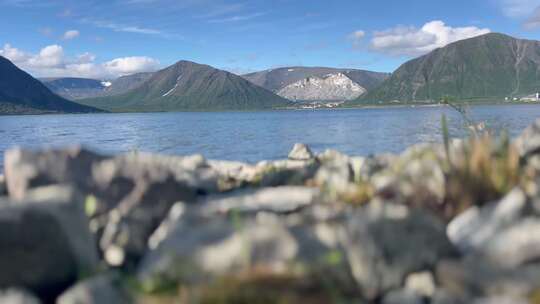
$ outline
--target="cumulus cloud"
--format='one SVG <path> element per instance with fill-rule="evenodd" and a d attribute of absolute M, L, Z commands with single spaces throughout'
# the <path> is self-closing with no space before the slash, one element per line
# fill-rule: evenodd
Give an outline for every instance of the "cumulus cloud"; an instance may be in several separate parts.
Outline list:
<path fill-rule="evenodd" d="M 71 40 L 76 38 L 80 36 L 80 32 L 77 30 L 69 30 L 65 32 L 63 36 L 63 39 L 67 40 Z"/>
<path fill-rule="evenodd" d="M 540 6 L 540 0 L 499 0 L 504 14 L 509 17 L 516 18 L 529 16 L 535 8 Z"/>
<path fill-rule="evenodd" d="M 540 7 L 538 7 L 534 12 L 526 21 L 524 25 L 526 29 L 533 29 L 540 28 Z"/>
<path fill-rule="evenodd" d="M 109 78 L 114 78 L 125 75 L 141 72 L 156 71 L 160 66 L 159 61 L 150 57 L 140 56 L 117 58 L 107 62 L 99 63 L 96 62 L 96 56 L 90 53 L 84 53 L 74 57 L 67 57 L 61 45 L 53 45 L 47 46 L 42 49 L 36 54 L 23 51 L 6 44 L 0 51 L 0 55 L 6 57 L 19 67 L 37 77 L 79 77 L 98 78 L 102 79 Z"/>
<path fill-rule="evenodd" d="M 358 47 L 365 36 L 366 35 L 365 31 L 361 30 L 358 30 L 348 35 L 348 39 L 352 41 L 353 45 L 353 46 Z"/>
<path fill-rule="evenodd" d="M 442 21 L 432 21 L 425 24 L 422 28 L 399 26 L 388 30 L 375 32 L 371 44 L 372 50 L 392 55 L 403 56 L 415 56 L 425 54 L 437 48 L 443 47 L 453 42 L 489 33 L 491 29 L 471 26 L 467 27 L 457 27 L 455 28 L 448 26 Z"/>

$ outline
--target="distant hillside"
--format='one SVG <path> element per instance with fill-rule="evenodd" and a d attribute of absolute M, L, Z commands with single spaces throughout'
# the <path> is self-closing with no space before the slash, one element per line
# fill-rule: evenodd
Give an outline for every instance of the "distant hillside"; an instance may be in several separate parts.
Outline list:
<path fill-rule="evenodd" d="M 362 91 L 368 91 L 380 85 L 390 74 L 351 69 L 344 69 L 320 67 L 285 67 L 247 74 L 242 76 L 251 82 L 279 94 L 283 97 L 288 98 L 292 97 L 284 92 L 290 92 L 293 87 L 295 94 L 302 96 L 310 96 L 309 100 L 327 100 L 330 96 L 332 101 L 336 95 L 331 92 L 341 91 L 341 96 L 355 98 L 357 93 L 356 86 L 343 86 L 346 80 L 342 75 L 349 79 L 356 84 L 364 89 Z M 302 91 L 302 83 L 309 84 L 314 78 L 319 80 L 328 78 L 341 79 L 333 84 L 327 83 L 325 89 L 319 89 L 316 93 L 313 86 L 305 86 L 306 90 Z"/>
<path fill-rule="evenodd" d="M 401 102 L 428 101 L 437 101 L 448 95 L 458 99 L 501 98 L 527 95 L 540 91 L 540 41 L 518 39 L 502 34 L 492 33 L 481 36 L 456 42 L 418 58 L 405 63 L 388 78 L 382 85 L 359 98 L 356 103 L 397 101 Z"/>
<path fill-rule="evenodd" d="M 277 93 L 278 95 L 293 101 L 341 101 L 353 99 L 359 97 L 367 90 L 353 81 L 342 73 L 336 73 L 334 74 L 329 74 L 321 77 L 311 76 L 291 84 L 281 89 Z"/>
<path fill-rule="evenodd" d="M 82 78 L 73 78 L 69 77 L 63 78 L 46 78 L 40 79 L 51 91 L 67 99 L 74 100 L 123 94 L 128 91 L 137 87 L 152 76 L 152 73 L 138 73 L 133 75 L 123 76 L 114 80 L 106 80 L 108 81 Z"/>
<path fill-rule="evenodd" d="M 155 73 L 150 78 L 139 86 L 120 95 L 82 100 L 83 103 L 107 110 L 118 111 L 169 111 L 192 110 L 240 110 L 267 109 L 286 106 L 290 104 L 289 100 L 284 99 L 263 88 L 256 86 L 242 78 L 231 73 L 213 68 L 207 65 L 203 65 L 187 61 L 181 61 L 171 66 Z"/>
<path fill-rule="evenodd" d="M 98 110 L 94 108 L 69 101 L 53 93 L 38 80 L 18 68 L 6 58 L 0 56 L 0 114 L 19 114 L 52 112 L 65 113 L 78 113 L 97 112 Z"/>

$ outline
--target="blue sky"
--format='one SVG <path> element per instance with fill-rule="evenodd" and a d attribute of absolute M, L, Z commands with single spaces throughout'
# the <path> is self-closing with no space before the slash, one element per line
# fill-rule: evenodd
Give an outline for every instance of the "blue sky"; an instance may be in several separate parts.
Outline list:
<path fill-rule="evenodd" d="M 453 41 L 478 35 L 491 31 L 505 33 L 521 38 L 540 39 L 540 0 L 461 0 L 445 1 L 423 0 L 381 0 L 375 1 L 353 0 L 112 0 L 105 1 L 43 0 L 0 0 L 0 55 L 7 57 L 20 67 L 37 76 L 73 76 L 109 78 L 140 71 L 156 70 L 182 59 L 195 61 L 239 73 L 290 65 L 345 67 L 390 72 L 407 60 Z"/>

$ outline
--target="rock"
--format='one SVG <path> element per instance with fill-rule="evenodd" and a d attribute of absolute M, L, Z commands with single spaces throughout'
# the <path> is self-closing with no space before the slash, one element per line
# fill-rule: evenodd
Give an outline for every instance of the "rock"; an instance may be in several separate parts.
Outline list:
<path fill-rule="evenodd" d="M 5 152 L 5 171 L 7 186 L 10 197 L 19 200 L 23 199 L 27 191 L 32 188 L 57 184 L 72 184 L 77 185 L 78 190 L 83 193 L 92 188 L 92 179 L 88 178 L 92 175 L 92 167 L 95 163 L 104 159 L 104 157 L 88 151 L 80 147 L 72 147 L 67 149 L 57 150 L 49 150 L 37 151 L 23 150 L 18 148 L 9 150 Z"/>
<path fill-rule="evenodd" d="M 39 304 L 42 302 L 33 295 L 27 291 L 18 289 L 8 289 L 6 290 L 0 290 L 0 303 L 5 304 Z"/>
<path fill-rule="evenodd" d="M 0 174 L 0 197 L 2 196 L 6 196 L 7 194 L 7 190 L 6 183 L 4 175 Z"/>
<path fill-rule="evenodd" d="M 428 271 L 423 272 L 415 273 L 408 275 L 405 281 L 405 289 L 413 292 L 417 294 L 422 296 L 431 298 L 435 292 L 436 288 L 435 281 L 432 273 Z"/>
<path fill-rule="evenodd" d="M 525 129 L 519 137 L 515 139 L 514 143 L 519 153 L 523 157 L 527 157 L 540 152 L 540 120 L 536 120 L 532 125 Z"/>
<path fill-rule="evenodd" d="M 208 216 L 213 215 L 228 214 L 233 211 L 243 214 L 252 214 L 260 212 L 269 212 L 281 214 L 291 213 L 299 210 L 315 202 L 319 194 L 319 190 L 314 188 L 291 186 L 284 186 L 273 188 L 249 189 L 221 195 L 210 196 L 204 200 L 203 213 Z"/>
<path fill-rule="evenodd" d="M 111 273 L 106 273 L 85 280 L 78 283 L 63 293 L 57 300 L 56 304 L 120 304 L 124 303 L 126 304 L 133 303 L 133 300 L 126 290 L 121 284 L 119 275 Z"/>
<path fill-rule="evenodd" d="M 310 148 L 307 145 L 299 143 L 296 143 L 291 151 L 288 156 L 289 159 L 294 160 L 300 160 L 304 161 L 305 160 L 309 160 L 314 158 L 314 155 Z"/>
<path fill-rule="evenodd" d="M 513 229 L 507 234 L 501 236 L 501 233 L 521 221 L 525 213 L 527 205 L 527 198 L 524 192 L 520 188 L 515 188 L 500 201 L 489 204 L 483 207 L 471 207 L 448 224 L 447 229 L 447 235 L 454 245 L 464 254 L 479 254 L 493 257 L 497 263 L 505 264 L 510 267 L 514 267 L 521 260 L 525 259 L 526 252 L 519 253 L 514 250 L 516 247 L 504 245 L 508 249 L 501 248 L 501 240 L 508 241 L 518 241 L 516 237 L 522 230 Z M 529 242 L 534 245 L 538 242 L 534 236 L 525 240 L 519 240 L 523 246 L 519 249 L 524 249 Z M 529 227 L 538 227 L 533 223 L 528 223 Z M 514 257 L 504 255 L 509 253 L 513 253 Z M 520 242 L 515 244 L 519 246 Z M 538 249 L 534 252 L 538 253 Z"/>
<path fill-rule="evenodd" d="M 83 198 L 74 191 L 67 187 L 52 186 L 36 189 L 28 192 L 24 201 L 7 201 L 0 199 L 0 256 L 0 288 L 15 286 L 27 288 L 45 299 L 53 297 L 77 279 L 80 274 L 92 272 L 96 267 L 98 262 L 95 241 L 88 228 L 88 221 L 83 209 Z"/>
<path fill-rule="evenodd" d="M 472 301 L 470 299 L 466 299 L 457 297 L 442 289 L 441 289 L 436 290 L 436 291 L 431 298 L 431 303 L 434 304 L 468 304 Z"/>
<path fill-rule="evenodd" d="M 473 303 L 474 304 L 531 304 L 527 299 L 521 298 L 517 298 L 505 296 L 495 296 L 497 297 L 492 297 L 475 299 Z"/>
<path fill-rule="evenodd" d="M 430 214 L 420 210 L 410 209 L 404 206 L 373 202 L 359 212 L 350 215 L 347 231 L 347 235 L 343 242 L 352 271 L 354 277 L 359 287 L 368 299 L 373 299 L 391 289 L 399 288 L 408 274 L 432 267 L 442 258 L 455 255 L 454 248 L 446 237 L 444 224 L 438 219 Z"/>
<path fill-rule="evenodd" d="M 526 298 L 540 287 L 540 265 L 536 264 L 524 265 L 513 269 L 505 268 L 501 268 L 481 258 L 467 258 L 460 261 L 452 260 L 444 260 L 438 263 L 436 267 L 436 278 L 441 287 L 453 296 L 461 299 L 472 298 L 505 296 L 515 298 Z"/>
<path fill-rule="evenodd" d="M 210 218 L 203 218 L 191 215 L 187 212 L 179 212 L 184 208 L 175 206 L 167 223 L 156 231 L 156 235 L 151 237 L 151 246 L 154 250 L 149 251 L 143 260 L 139 269 L 139 279 L 146 290 L 155 290 L 164 282 L 170 281 L 197 282 L 205 281 L 216 277 L 241 273 L 253 267 L 260 267 L 270 272 L 285 272 L 296 255 L 298 246 L 291 234 L 273 217 L 265 216 L 252 220 L 243 221 L 239 218 L 230 220 L 222 217 Z"/>
<path fill-rule="evenodd" d="M 305 185 L 307 181 L 313 178 L 319 167 L 319 164 L 313 160 L 308 161 L 288 160 L 281 160 L 283 161 L 263 162 L 257 164 L 257 174 L 254 183 L 256 186 L 263 187 L 274 187 L 286 185 Z"/>
<path fill-rule="evenodd" d="M 424 303 L 424 299 L 419 295 L 409 290 L 394 290 L 385 295 L 382 301 L 383 304 L 422 304 Z"/>

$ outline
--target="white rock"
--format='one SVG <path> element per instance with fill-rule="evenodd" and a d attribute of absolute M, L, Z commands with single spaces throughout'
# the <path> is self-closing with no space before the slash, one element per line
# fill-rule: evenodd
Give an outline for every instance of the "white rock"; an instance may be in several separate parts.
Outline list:
<path fill-rule="evenodd" d="M 295 144 L 292 150 L 289 154 L 288 158 L 292 160 L 309 160 L 314 158 L 314 154 L 313 153 L 307 145 L 299 143 Z"/>
<path fill-rule="evenodd" d="M 408 275 L 405 281 L 405 289 L 412 291 L 422 296 L 428 297 L 432 297 L 435 292 L 436 288 L 434 277 L 432 273 L 428 271 L 424 271 L 426 272 L 415 273 Z"/>

